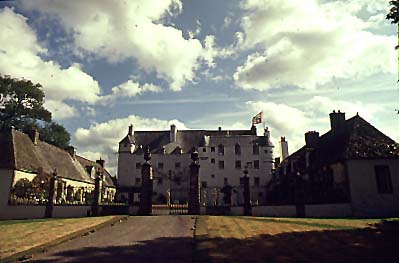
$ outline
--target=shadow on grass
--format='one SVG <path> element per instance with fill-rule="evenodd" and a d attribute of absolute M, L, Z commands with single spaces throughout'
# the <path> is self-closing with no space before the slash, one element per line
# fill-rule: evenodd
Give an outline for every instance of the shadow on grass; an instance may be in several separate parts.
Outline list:
<path fill-rule="evenodd" d="M 205 235 L 201 236 L 197 238 L 198 242 L 199 254 L 205 255 L 209 255 L 213 262 L 363 262 L 399 262 L 399 222 L 391 222 L 387 221 L 379 224 L 372 228 L 354 229 L 327 230 L 283 233 L 275 235 L 260 235 L 245 239 L 224 238 L 216 238 L 210 239 Z"/>
<path fill-rule="evenodd" d="M 327 230 L 283 233 L 275 235 L 260 235 L 250 238 L 243 239 L 225 238 L 208 238 L 207 235 L 198 236 L 194 242 L 192 238 L 161 238 L 120 246 L 87 247 L 76 249 L 68 249 L 58 252 L 49 252 L 45 254 L 39 255 L 37 259 L 33 258 L 30 262 L 119 262 L 220 262 L 359 262 L 399 262 L 399 222 L 384 222 L 374 227 L 345 230 Z"/>
<path fill-rule="evenodd" d="M 44 254 L 39 254 L 27 262 L 39 262 L 43 263 L 48 262 L 56 263 L 61 262 L 163 262 L 167 263 L 176 262 L 192 262 L 194 243 L 192 238 L 159 238 L 154 240 L 144 241 L 125 246 L 84 247 L 79 249 L 73 249 L 57 252 L 52 252 L 50 251 Z"/>

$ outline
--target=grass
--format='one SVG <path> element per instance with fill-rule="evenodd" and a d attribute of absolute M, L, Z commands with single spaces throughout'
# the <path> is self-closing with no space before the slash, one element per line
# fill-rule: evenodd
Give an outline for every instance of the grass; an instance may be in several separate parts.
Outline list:
<path fill-rule="evenodd" d="M 107 216 L 103 217 L 78 218 L 58 219 L 48 219 L 26 220 L 16 220 L 0 221 L 0 259 L 3 259 L 17 253 L 43 245 L 56 240 L 62 237 L 106 222 L 115 219 L 115 216 Z"/>
<path fill-rule="evenodd" d="M 380 219 L 320 219 L 298 218 L 273 218 L 251 217 L 226 217 L 202 216 L 197 220 L 196 231 L 197 247 L 204 261 L 221 262 L 376 262 L 399 262 L 399 257 L 396 252 L 395 245 L 399 243 L 399 235 L 397 227 L 388 229 L 376 227 L 375 223 L 381 223 Z"/>

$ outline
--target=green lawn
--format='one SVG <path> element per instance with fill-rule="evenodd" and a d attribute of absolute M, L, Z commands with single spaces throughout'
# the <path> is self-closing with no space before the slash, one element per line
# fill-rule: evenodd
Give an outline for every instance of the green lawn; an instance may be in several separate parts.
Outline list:
<path fill-rule="evenodd" d="M 106 216 L 104 217 L 74 218 L 62 219 L 48 219 L 26 220 L 14 220 L 0 221 L 0 260 L 4 258 L 12 255 L 53 241 L 64 236 L 92 227 L 117 218 L 114 216 Z"/>
<path fill-rule="evenodd" d="M 251 217 L 230 217 L 200 216 L 197 221 L 196 237 L 198 250 L 203 261 L 220 262 L 377 262 L 399 262 L 399 254 L 395 252 L 399 243 L 399 233 L 398 224 L 381 225 L 381 220 L 375 219 L 319 219 L 297 218 L 273 218 Z"/>

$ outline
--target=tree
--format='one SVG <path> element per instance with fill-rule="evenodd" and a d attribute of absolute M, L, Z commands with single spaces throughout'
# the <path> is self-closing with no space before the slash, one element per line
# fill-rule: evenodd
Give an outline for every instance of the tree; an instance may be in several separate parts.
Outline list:
<path fill-rule="evenodd" d="M 46 142 L 59 147 L 65 149 L 69 146 L 70 139 L 70 135 L 65 128 L 61 125 L 54 122 L 49 122 L 51 123 L 46 123 L 46 124 L 43 128 L 39 129 L 39 133 L 40 139 Z"/>
<path fill-rule="evenodd" d="M 399 32 L 399 1 L 397 0 L 392 0 L 394 1 L 390 1 L 389 3 L 391 7 L 389 12 L 386 16 L 386 19 L 391 21 L 392 24 L 398 24 L 398 34 Z M 399 43 L 396 47 L 397 50 L 399 47 Z M 398 44 L 399 42 L 399 38 L 398 39 Z M 397 36 L 399 37 L 399 35 Z"/>
<path fill-rule="evenodd" d="M 38 129 L 40 135 L 40 139 L 46 142 L 65 149 L 69 145 L 70 135 L 62 125 L 52 122 L 51 117 L 51 112 L 44 108 L 44 101 L 45 95 L 40 84 L 34 84 L 29 80 L 12 78 L 9 76 L 0 76 L 0 132 L 6 131 L 12 128 L 26 132 L 32 129 Z"/>

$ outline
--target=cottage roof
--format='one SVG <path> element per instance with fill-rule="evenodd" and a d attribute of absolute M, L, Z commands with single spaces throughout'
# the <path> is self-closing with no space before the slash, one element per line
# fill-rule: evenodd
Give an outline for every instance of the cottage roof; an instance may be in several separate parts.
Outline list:
<path fill-rule="evenodd" d="M 176 138 L 176 142 L 170 142 L 170 130 L 165 131 L 135 131 L 132 136 L 127 135 L 120 143 L 133 142 L 138 146 L 143 146 L 141 147 L 136 147 L 135 153 L 139 154 L 148 148 L 150 149 L 152 153 L 160 153 L 165 151 L 165 154 L 174 154 L 179 152 L 178 146 L 180 147 L 183 153 L 191 153 L 195 147 L 201 147 L 205 146 L 205 136 L 211 136 L 216 137 L 240 135 L 255 135 L 252 130 L 234 130 L 230 131 L 226 130 L 177 130 Z M 266 142 L 260 141 L 260 145 Z"/>
<path fill-rule="evenodd" d="M 313 165 L 324 164 L 346 159 L 383 159 L 390 158 L 399 159 L 399 145 L 393 140 L 384 134 L 358 115 L 357 115 L 347 120 L 341 130 L 337 131 L 330 130 L 319 138 L 313 148 L 309 151 L 311 155 L 310 159 L 312 160 Z M 300 162 L 304 162 L 307 149 L 306 145 L 297 151 L 284 160 L 289 161 L 294 159 Z"/>
<path fill-rule="evenodd" d="M 10 132 L 0 135 L 0 148 L 2 149 L 0 155 L 0 167 L 21 170 L 31 171 L 36 173 L 40 170 L 47 174 L 51 174 L 56 170 L 58 176 L 69 179 L 90 183 L 94 183 L 94 181 L 87 172 L 84 165 L 81 164 L 80 160 L 82 157 L 73 158 L 67 151 L 39 140 L 36 145 L 35 145 L 27 134 L 12 129 Z M 115 186 L 111 182 L 108 186 Z M 112 181 L 111 179 L 106 179 L 107 182 Z M 107 171 L 107 177 L 110 175 Z"/>

